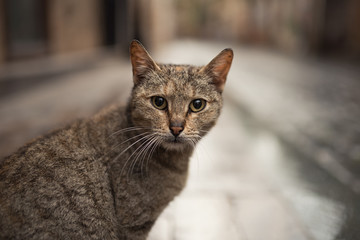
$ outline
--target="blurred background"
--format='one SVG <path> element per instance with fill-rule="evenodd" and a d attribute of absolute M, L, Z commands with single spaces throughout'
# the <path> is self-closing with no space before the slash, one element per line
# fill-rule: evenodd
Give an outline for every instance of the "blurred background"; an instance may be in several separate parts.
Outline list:
<path fill-rule="evenodd" d="M 201 143 L 192 160 L 188 185 L 184 191 L 164 212 L 151 232 L 149 239 L 275 239 L 360 239 L 360 62 L 360 1 L 355 0 L 79 0 L 0 0 L 0 158 L 10 154 L 26 142 L 55 128 L 64 126 L 79 118 L 89 117 L 103 107 L 114 102 L 125 104 L 132 86 L 128 49 L 131 39 L 139 39 L 158 62 L 205 65 L 224 48 L 233 47 L 235 56 L 224 93 L 225 107 L 217 126 Z"/>
<path fill-rule="evenodd" d="M 51 55 L 91 49 L 107 46 L 114 46 L 123 52 L 127 52 L 129 41 L 135 38 L 140 40 L 151 50 L 169 41 L 180 38 L 190 38 L 219 40 L 259 46 L 264 46 L 287 52 L 299 54 L 332 55 L 352 57 L 358 59 L 360 51 L 360 31 L 358 25 L 360 21 L 359 4 L 358 0 L 319 0 L 315 1 L 305 0 L 268 0 L 198 0 L 194 1 L 186 0 L 172 0 L 168 1 L 158 0 L 147 1 L 143 0 L 132 1 L 128 0 L 95 0 L 65 1 L 55 0 L 51 1 L 41 0 L 1 0 L 0 10 L 1 14 L 0 62 L 14 61 L 25 58 Z"/>

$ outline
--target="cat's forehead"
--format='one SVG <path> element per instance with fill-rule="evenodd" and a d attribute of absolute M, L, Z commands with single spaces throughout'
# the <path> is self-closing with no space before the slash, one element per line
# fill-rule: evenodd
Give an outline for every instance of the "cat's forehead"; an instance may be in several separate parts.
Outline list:
<path fill-rule="evenodd" d="M 150 97 L 158 95 L 165 97 L 169 100 L 181 101 L 183 100 L 187 101 L 196 98 L 202 98 L 209 101 L 215 101 L 222 97 L 220 95 L 212 82 L 211 77 L 201 71 L 202 67 L 188 65 L 158 64 L 159 68 L 155 71 L 150 71 L 143 75 L 141 83 L 134 88 L 135 95 L 141 95 L 145 97 Z"/>
<path fill-rule="evenodd" d="M 190 65 L 185 65 L 165 64 L 161 65 L 160 63 L 159 68 L 160 66 L 160 71 L 158 72 L 163 78 L 176 80 L 180 83 L 185 83 L 194 79 L 194 78 L 198 78 L 198 77 L 201 67 L 198 67 Z"/>
<path fill-rule="evenodd" d="M 159 89 L 166 95 L 171 95 L 173 94 L 178 95 L 179 93 L 188 95 L 205 94 L 213 90 L 213 86 L 209 85 L 209 78 L 205 75 L 200 72 L 201 67 L 194 66 L 188 65 L 175 65 L 170 64 L 166 65 L 160 65 L 160 71 L 156 72 L 152 80 L 154 87 Z"/>

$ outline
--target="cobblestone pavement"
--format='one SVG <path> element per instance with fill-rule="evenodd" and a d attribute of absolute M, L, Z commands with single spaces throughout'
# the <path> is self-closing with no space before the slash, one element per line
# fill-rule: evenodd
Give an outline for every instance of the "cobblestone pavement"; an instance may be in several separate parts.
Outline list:
<path fill-rule="evenodd" d="M 189 181 L 184 191 L 171 203 L 158 220 L 149 237 L 150 240 L 221 239 L 269 240 L 296 239 L 322 240 L 341 239 L 360 239 L 359 221 L 360 217 L 359 195 L 357 191 L 357 169 L 348 167 L 352 164 L 356 166 L 356 133 L 359 129 L 356 120 L 359 104 L 356 92 L 359 88 L 356 71 L 312 60 L 296 59 L 265 51 L 246 49 L 232 46 L 236 54 L 225 91 L 225 103 L 222 115 L 216 127 L 200 143 L 191 161 Z M 0 99 L 0 156 L 6 155 L 28 140 L 53 128 L 61 126 L 76 118 L 89 116 L 103 106 L 113 101 L 125 102 L 131 86 L 131 71 L 129 63 L 113 59 L 101 59 L 90 68 L 62 76 L 54 76 L 49 83 Z M 164 62 L 205 64 L 220 51 L 230 45 L 183 41 L 173 43 L 154 53 L 154 58 Z M 337 149 L 339 142 L 343 142 L 343 149 Z"/>

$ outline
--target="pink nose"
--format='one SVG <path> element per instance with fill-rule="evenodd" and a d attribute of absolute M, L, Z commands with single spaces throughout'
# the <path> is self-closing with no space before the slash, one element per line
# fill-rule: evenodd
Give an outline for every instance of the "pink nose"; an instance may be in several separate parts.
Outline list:
<path fill-rule="evenodd" d="M 181 126 L 171 126 L 170 129 L 173 135 L 176 137 L 182 132 L 184 128 Z"/>

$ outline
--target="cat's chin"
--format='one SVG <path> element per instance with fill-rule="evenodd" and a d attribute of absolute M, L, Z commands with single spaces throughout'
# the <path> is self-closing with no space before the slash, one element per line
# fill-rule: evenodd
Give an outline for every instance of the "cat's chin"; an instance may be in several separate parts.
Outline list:
<path fill-rule="evenodd" d="M 162 141 L 162 144 L 163 148 L 167 150 L 178 151 L 182 151 L 190 147 L 190 145 L 186 143 L 186 142 L 179 139 L 176 140 L 174 139 Z"/>
<path fill-rule="evenodd" d="M 185 143 L 177 142 L 170 142 L 166 141 L 168 142 L 163 142 L 162 145 L 164 149 L 168 150 L 177 151 L 181 151 L 185 149 L 186 148 L 186 144 Z"/>

